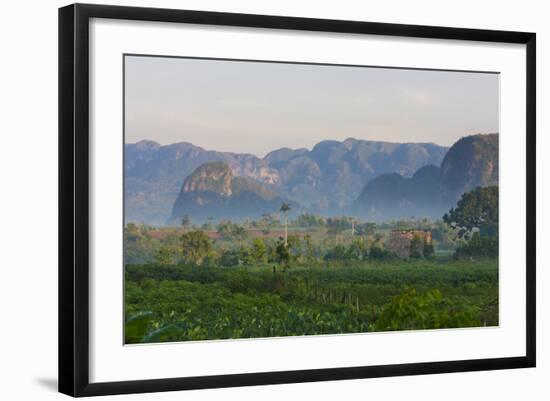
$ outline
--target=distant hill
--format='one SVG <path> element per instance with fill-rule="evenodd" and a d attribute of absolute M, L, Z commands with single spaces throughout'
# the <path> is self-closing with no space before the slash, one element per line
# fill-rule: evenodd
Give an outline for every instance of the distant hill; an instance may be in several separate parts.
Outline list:
<path fill-rule="evenodd" d="M 215 220 L 226 219 L 241 221 L 247 218 L 255 219 L 266 213 L 276 213 L 284 201 L 263 184 L 258 181 L 248 177 L 233 176 L 233 171 L 227 163 L 221 162 L 205 163 L 195 169 L 185 180 L 174 206 L 169 220 L 169 224 L 178 224 L 184 215 L 189 215 L 194 223 L 202 223 L 211 218 Z"/>
<path fill-rule="evenodd" d="M 291 200 L 314 212 L 332 215 L 346 212 L 368 182 L 381 174 L 396 173 L 404 177 L 411 177 L 419 168 L 431 164 L 440 166 L 448 148 L 429 143 L 396 143 L 350 139 L 343 141 L 321 141 L 310 150 L 284 148 L 273 151 L 262 159 L 253 155 L 211 151 L 185 142 L 163 146 L 150 140 L 125 145 L 125 206 L 126 220 L 158 225 L 164 224 L 171 215 L 172 207 L 181 190 L 184 180 L 198 167 L 206 163 L 223 162 L 231 168 L 234 177 L 250 178 L 262 184 L 282 198 Z"/>
<path fill-rule="evenodd" d="M 452 146 L 444 157 L 440 168 L 433 165 L 423 167 L 417 170 L 410 178 L 397 174 L 382 174 L 368 183 L 359 196 L 353 206 L 353 212 L 365 218 L 378 221 L 388 219 L 405 218 L 409 216 L 439 218 L 455 204 L 462 194 L 476 187 L 498 185 L 498 134 L 464 136 Z"/>
<path fill-rule="evenodd" d="M 164 225 L 171 214 L 173 205 L 180 192 L 185 178 L 202 164 L 221 161 L 230 166 L 234 174 L 255 179 L 270 186 L 280 185 L 280 179 L 277 171 L 269 167 L 267 162 L 252 155 L 246 154 L 225 153 L 205 150 L 197 146 L 185 142 L 164 146 L 152 141 L 141 141 L 137 144 L 125 144 L 125 209 L 126 221 L 141 222 L 154 225 Z"/>
<path fill-rule="evenodd" d="M 271 167 L 277 169 L 281 178 L 282 189 L 287 196 L 307 206 L 326 214 L 338 214 L 346 210 L 357 197 L 366 183 L 380 174 L 394 172 L 409 177 L 419 168 L 428 164 L 440 164 L 448 148 L 428 143 L 404 143 L 404 144 L 348 138 L 344 141 L 327 140 L 317 143 L 310 152 L 304 149 L 293 150 L 283 149 L 272 152 L 265 157 Z"/>
<path fill-rule="evenodd" d="M 444 199 L 449 202 L 454 202 L 465 192 L 477 187 L 498 186 L 499 176 L 499 138 L 498 134 L 489 134 L 487 135 L 475 135 L 464 137 L 458 141 L 450 148 L 442 162 L 441 169 L 442 188 Z"/>

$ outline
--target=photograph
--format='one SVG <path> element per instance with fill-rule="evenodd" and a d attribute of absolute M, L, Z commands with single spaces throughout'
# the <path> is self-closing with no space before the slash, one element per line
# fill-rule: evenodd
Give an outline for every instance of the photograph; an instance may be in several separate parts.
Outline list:
<path fill-rule="evenodd" d="M 500 73 L 492 71 L 467 71 L 357 65 L 302 63 L 287 61 L 225 59 L 135 54 L 123 55 L 124 191 L 123 262 L 124 282 L 124 345 L 132 344 L 374 333 L 379 332 L 499 327 L 499 155 Z"/>

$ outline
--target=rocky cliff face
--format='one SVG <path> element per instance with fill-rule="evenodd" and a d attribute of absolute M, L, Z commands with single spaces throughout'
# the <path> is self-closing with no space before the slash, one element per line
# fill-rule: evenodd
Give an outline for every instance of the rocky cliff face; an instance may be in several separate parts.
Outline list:
<path fill-rule="evenodd" d="M 252 219 L 260 217 L 263 213 L 275 213 L 284 201 L 272 191 L 260 182 L 248 177 L 235 176 L 230 166 L 222 162 L 215 162 L 201 165 L 186 178 L 176 201 L 173 206 L 168 224 L 177 224 L 185 214 L 189 215 L 194 223 L 201 223 L 212 217 L 216 220 L 221 219 L 230 219 L 238 221 L 248 218 Z"/>
<path fill-rule="evenodd" d="M 436 166 L 426 166 L 419 169 L 410 177 L 404 177 L 398 174 L 383 174 L 374 179 L 367 184 L 354 204 L 353 211 L 365 218 L 381 221 L 390 218 L 404 218 L 412 216 L 420 217 L 441 218 L 442 214 L 455 204 L 462 194 L 478 187 L 498 185 L 498 134 L 475 135 L 462 138 L 451 147 L 444 158 L 440 168 Z"/>
<path fill-rule="evenodd" d="M 183 193 L 196 192 L 215 192 L 224 197 L 228 197 L 232 195 L 232 171 L 227 164 L 220 162 L 208 163 L 200 166 L 189 176 L 185 179 L 182 190 Z"/>

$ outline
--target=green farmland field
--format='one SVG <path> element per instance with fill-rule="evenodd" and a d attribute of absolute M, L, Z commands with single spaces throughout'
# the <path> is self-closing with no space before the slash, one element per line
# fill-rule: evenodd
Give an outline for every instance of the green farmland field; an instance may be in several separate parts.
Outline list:
<path fill-rule="evenodd" d="M 125 266 L 125 291 L 126 343 L 227 339 L 368 332 L 377 331 L 492 326 L 498 325 L 498 259 L 472 260 L 454 260 L 441 254 L 432 259 L 412 260 L 326 262 L 322 261 L 282 269 L 274 264 L 264 263 L 251 266 L 220 267 L 216 265 L 201 265 L 131 264 Z"/>

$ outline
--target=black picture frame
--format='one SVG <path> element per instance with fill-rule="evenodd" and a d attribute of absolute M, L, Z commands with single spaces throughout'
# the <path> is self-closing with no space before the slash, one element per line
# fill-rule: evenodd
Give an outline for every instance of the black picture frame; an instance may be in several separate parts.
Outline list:
<path fill-rule="evenodd" d="M 534 367 L 536 363 L 536 307 L 535 303 L 536 257 L 535 149 L 536 143 L 536 34 L 532 33 L 395 24 L 211 12 L 80 4 L 74 4 L 59 9 L 59 340 L 59 391 L 72 396 L 84 396 L 165 391 L 351 379 Z M 524 356 L 516 357 L 386 365 L 222 375 L 95 383 L 89 382 L 89 221 L 89 131 L 88 100 L 89 22 L 91 18 L 150 21 L 213 25 L 394 36 L 525 44 L 526 48 L 526 88 L 527 200 L 526 319 L 526 352 Z"/>

